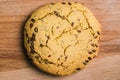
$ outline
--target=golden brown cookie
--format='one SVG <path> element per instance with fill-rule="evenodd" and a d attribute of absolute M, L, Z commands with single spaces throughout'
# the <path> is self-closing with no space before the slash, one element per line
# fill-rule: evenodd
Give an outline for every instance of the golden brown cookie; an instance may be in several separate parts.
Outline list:
<path fill-rule="evenodd" d="M 56 3 L 52 3 L 41 7 L 33 13 L 27 22 L 24 29 L 24 40 L 25 48 L 27 49 L 27 53 L 30 58 L 32 59 L 34 64 L 40 69 L 48 73 L 56 75 L 67 75 L 80 70 L 84 68 L 97 54 L 98 52 L 98 39 L 99 41 L 101 31 L 100 30 L 100 25 L 92 13 L 87 8 L 83 6 L 79 3 L 69 2 L 58 2 Z"/>

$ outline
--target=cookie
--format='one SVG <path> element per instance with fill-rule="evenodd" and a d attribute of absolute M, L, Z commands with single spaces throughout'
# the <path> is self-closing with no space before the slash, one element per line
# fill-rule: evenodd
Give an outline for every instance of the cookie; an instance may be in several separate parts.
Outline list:
<path fill-rule="evenodd" d="M 43 71 L 55 75 L 59 75 L 61 76 L 70 74 L 78 71 L 82 69 L 96 56 L 97 56 L 98 52 L 99 45 L 98 42 L 99 41 L 101 32 L 99 23 L 94 16 L 91 11 L 79 3 L 73 2 L 56 2 L 58 3 L 53 3 L 45 5 L 41 7 L 34 12 L 33 13 L 26 23 L 25 27 L 24 28 L 24 44 L 27 51 L 27 53 L 30 59 L 32 60 L 33 64 Z"/>

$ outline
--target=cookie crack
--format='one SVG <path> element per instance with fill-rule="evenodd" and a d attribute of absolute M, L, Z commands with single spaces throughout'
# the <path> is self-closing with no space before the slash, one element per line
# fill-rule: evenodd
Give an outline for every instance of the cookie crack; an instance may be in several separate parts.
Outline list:
<path fill-rule="evenodd" d="M 52 49 L 48 46 L 49 37 L 47 37 L 46 44 L 45 46 L 50 50 Z"/>
<path fill-rule="evenodd" d="M 57 11 L 53 11 L 54 14 L 58 17 L 62 19 L 65 19 L 65 16 L 61 16 L 59 12 Z"/>
<path fill-rule="evenodd" d="M 65 58 L 64 62 L 67 60 L 68 56 L 66 54 L 67 49 L 72 45 L 69 45 L 65 48 L 64 49 L 63 56 L 64 54 Z"/>
<path fill-rule="evenodd" d="M 68 17 L 73 11 L 70 11 L 66 17 L 65 16 L 61 16 L 59 12 L 55 11 L 54 10 L 54 14 L 58 17 L 65 20 L 70 24 L 71 24 L 69 20 L 67 19 Z"/>
<path fill-rule="evenodd" d="M 78 36 L 76 34 L 75 36 L 77 43 L 76 41 L 75 45 L 79 44 Z"/>
<path fill-rule="evenodd" d="M 73 11 L 74 13 L 73 9 L 72 11 L 70 11 L 66 17 L 67 19 L 69 16 L 69 14 L 70 16 Z"/>
<path fill-rule="evenodd" d="M 93 28 L 90 26 L 88 19 L 87 19 L 86 15 L 84 13 L 85 13 L 85 11 L 83 12 L 83 15 L 85 18 L 88 25 L 88 28 L 86 28 L 85 30 L 87 29 L 92 29 L 90 31 L 94 38 L 94 31 L 93 31 Z M 92 30 L 92 31 L 91 31 Z"/>
<path fill-rule="evenodd" d="M 55 38 L 55 40 L 58 40 L 61 36 L 62 38 L 62 34 L 63 35 L 71 30 L 64 31 L 66 30 L 64 29 L 60 35 Z"/>
<path fill-rule="evenodd" d="M 82 12 L 84 17 L 85 18 L 88 25 L 88 27 L 92 29 L 92 27 L 91 27 L 87 18 L 85 14 L 83 13 L 86 11 Z"/>
<path fill-rule="evenodd" d="M 82 30 L 92 29 L 90 31 L 94 38 L 94 33 L 93 29 L 90 25 L 88 20 L 85 14 L 86 10 L 82 11 L 83 10 L 78 10 L 77 8 L 77 11 L 82 12 L 83 15 L 88 25 L 88 28 Z"/>
<path fill-rule="evenodd" d="M 62 37 L 63 33 L 64 35 L 64 29 L 61 34 L 54 39 L 57 40 L 61 37 Z"/>
<path fill-rule="evenodd" d="M 47 14 L 37 20 L 42 20 L 49 15 L 53 15 L 53 13 L 47 13 Z"/>
<path fill-rule="evenodd" d="M 71 24 L 69 20 L 66 18 L 65 20 L 70 24 Z"/>

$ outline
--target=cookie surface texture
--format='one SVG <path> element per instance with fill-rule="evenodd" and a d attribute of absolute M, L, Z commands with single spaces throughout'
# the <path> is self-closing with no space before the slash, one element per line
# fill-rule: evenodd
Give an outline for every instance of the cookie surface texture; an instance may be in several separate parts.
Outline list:
<path fill-rule="evenodd" d="M 54 75 L 59 75 L 61 76 L 70 74 L 78 71 L 82 69 L 96 56 L 97 56 L 99 46 L 98 43 L 100 36 L 101 32 L 99 23 L 89 9 L 88 9 L 79 3 L 71 2 L 56 2 L 58 3 L 53 3 L 45 5 L 41 7 L 34 12 L 33 13 L 26 23 L 25 27 L 24 28 L 24 44 L 27 51 L 27 53 L 30 59 L 32 59 L 33 64 L 43 71 Z"/>

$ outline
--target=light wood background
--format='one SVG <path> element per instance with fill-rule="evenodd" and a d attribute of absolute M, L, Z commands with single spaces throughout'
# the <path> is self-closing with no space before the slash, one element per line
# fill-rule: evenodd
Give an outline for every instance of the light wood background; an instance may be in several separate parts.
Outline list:
<path fill-rule="evenodd" d="M 55 2 L 60 1 L 62 0 L 0 0 L 0 80 L 120 80 L 120 0 L 74 0 L 81 3 L 89 8 L 95 15 L 102 26 L 102 37 L 100 43 L 100 47 L 99 56 L 92 61 L 85 69 L 77 73 L 67 76 L 61 77 L 57 77 L 46 74 L 38 70 L 28 62 L 28 60 L 26 57 L 23 45 L 23 29 L 25 22 L 28 18 L 32 12 L 40 6 L 50 2 Z M 71 1 L 73 0 L 68 0 Z"/>

